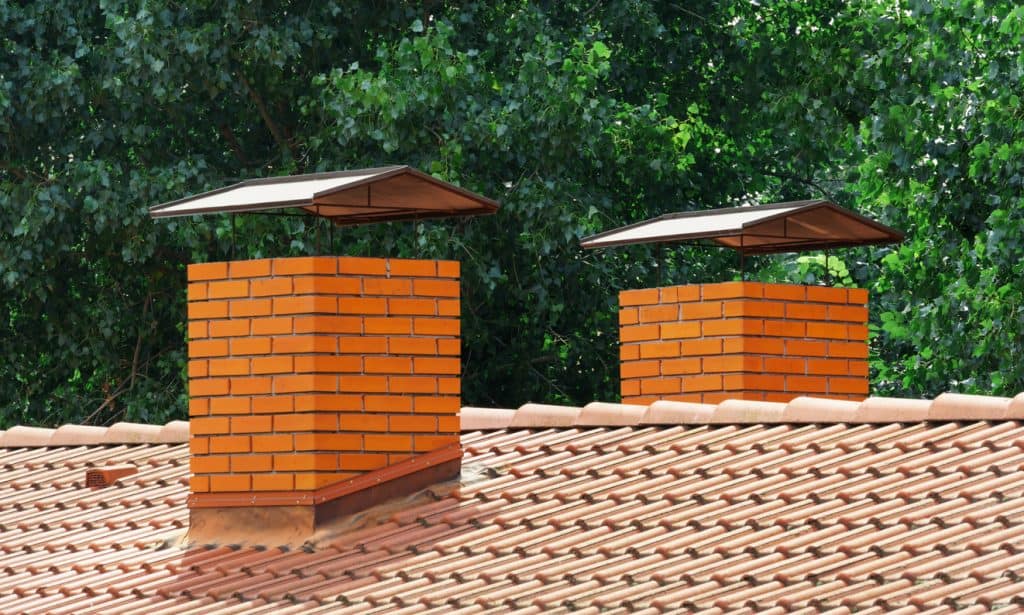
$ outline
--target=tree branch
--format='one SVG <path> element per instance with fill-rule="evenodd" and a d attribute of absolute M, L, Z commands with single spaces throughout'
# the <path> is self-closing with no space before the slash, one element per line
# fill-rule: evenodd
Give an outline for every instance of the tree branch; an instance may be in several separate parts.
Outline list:
<path fill-rule="evenodd" d="M 245 76 L 238 72 L 238 76 L 240 81 L 255 104 L 260 115 L 268 129 L 279 146 L 290 154 L 292 158 L 297 160 L 298 156 L 292 145 L 287 139 L 279 126 L 273 120 L 270 116 L 269 112 L 262 98 L 251 86 Z"/>
<path fill-rule="evenodd" d="M 231 127 L 226 124 L 222 124 L 219 128 L 219 132 L 228 144 L 237 160 L 244 166 L 249 165 L 239 143 Z"/>

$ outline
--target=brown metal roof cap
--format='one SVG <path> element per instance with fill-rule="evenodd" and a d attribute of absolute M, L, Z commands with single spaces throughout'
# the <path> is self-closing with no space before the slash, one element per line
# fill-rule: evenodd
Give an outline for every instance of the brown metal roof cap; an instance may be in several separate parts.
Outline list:
<path fill-rule="evenodd" d="M 596 234 L 580 241 L 583 248 L 593 248 L 648 243 L 689 242 L 708 240 L 746 254 L 761 254 L 893 243 L 903 240 L 902 233 L 879 222 L 825 200 L 808 200 L 761 205 L 675 213 Z"/>

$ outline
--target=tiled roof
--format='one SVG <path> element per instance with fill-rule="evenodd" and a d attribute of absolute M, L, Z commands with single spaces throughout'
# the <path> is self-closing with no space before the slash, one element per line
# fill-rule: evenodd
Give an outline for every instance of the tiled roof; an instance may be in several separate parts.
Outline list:
<path fill-rule="evenodd" d="M 187 421 L 173 421 L 164 425 L 153 425 L 121 422 L 107 427 L 68 424 L 54 429 L 24 426 L 16 426 L 4 431 L 0 431 L 0 448 L 30 447 L 37 446 L 71 446 L 117 444 L 183 443 L 188 442 L 189 430 Z"/>
<path fill-rule="evenodd" d="M 25 447 L 0 450 L 0 612 L 105 613 L 411 613 L 425 611 L 468 613 L 657 612 L 945 613 L 954 612 L 1024 612 L 1024 432 L 1021 399 L 944 396 L 933 402 L 873 399 L 858 405 L 805 399 L 781 406 L 733 402 L 706 407 L 668 403 L 634 408 L 595 403 L 582 409 L 529 405 L 514 411 L 466 409 L 463 414 L 465 457 L 460 485 L 439 485 L 417 497 L 387 505 L 338 525 L 303 549 L 221 545 L 180 545 L 187 523 L 187 445 L 164 444 Z M 106 488 L 84 488 L 86 468 L 126 466 L 139 469 Z"/>

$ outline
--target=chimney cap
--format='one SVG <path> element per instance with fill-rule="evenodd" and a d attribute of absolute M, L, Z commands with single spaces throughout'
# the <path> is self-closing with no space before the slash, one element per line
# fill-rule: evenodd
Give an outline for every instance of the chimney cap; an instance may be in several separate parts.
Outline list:
<path fill-rule="evenodd" d="M 324 217 L 339 225 L 354 225 L 388 221 L 493 214 L 500 206 L 496 201 L 438 179 L 409 166 L 395 165 L 383 167 L 246 180 L 226 187 L 150 207 L 150 216 L 156 218 L 218 213 L 257 213 L 283 209 L 299 209 L 303 212 Z"/>
<path fill-rule="evenodd" d="M 734 249 L 744 254 L 763 254 L 902 242 L 904 234 L 874 220 L 825 200 L 804 200 L 751 206 L 673 213 L 590 236 L 580 241 L 583 248 L 594 248 L 649 243 L 713 241 L 723 247 Z"/>

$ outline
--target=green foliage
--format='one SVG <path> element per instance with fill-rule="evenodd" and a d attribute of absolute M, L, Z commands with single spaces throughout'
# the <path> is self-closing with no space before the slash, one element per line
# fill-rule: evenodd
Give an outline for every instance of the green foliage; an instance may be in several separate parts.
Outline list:
<path fill-rule="evenodd" d="M 465 402 L 511 406 L 530 399 L 578 403 L 617 397 L 616 290 L 657 283 L 725 279 L 737 269 L 735 254 L 687 248 L 669 250 L 662 273 L 652 250 L 642 247 L 583 253 L 577 245 L 583 235 L 671 211 L 799 198 L 827 197 L 907 231 L 908 240 L 898 247 L 849 251 L 828 260 L 835 280 L 871 288 L 876 389 L 915 396 L 953 390 L 1011 393 L 1023 388 L 1022 343 L 1022 106 L 1024 12 L 1013 4 L 786 0 L 768 3 L 559 2 L 435 3 L 354 3 L 301 1 L 86 3 L 60 1 L 0 6 L 0 315 L 0 424 L 166 420 L 184 413 L 184 263 L 228 258 L 233 230 L 227 217 L 152 222 L 146 206 L 251 177 L 404 162 L 502 201 L 501 213 L 488 218 L 344 230 L 332 250 L 340 253 L 457 258 L 463 262 Z M 237 220 L 238 257 L 315 253 L 317 223 L 309 220 L 250 217 Z M 758 258 L 746 266 L 758 278 L 815 282 L 825 273 L 818 256 Z"/>

